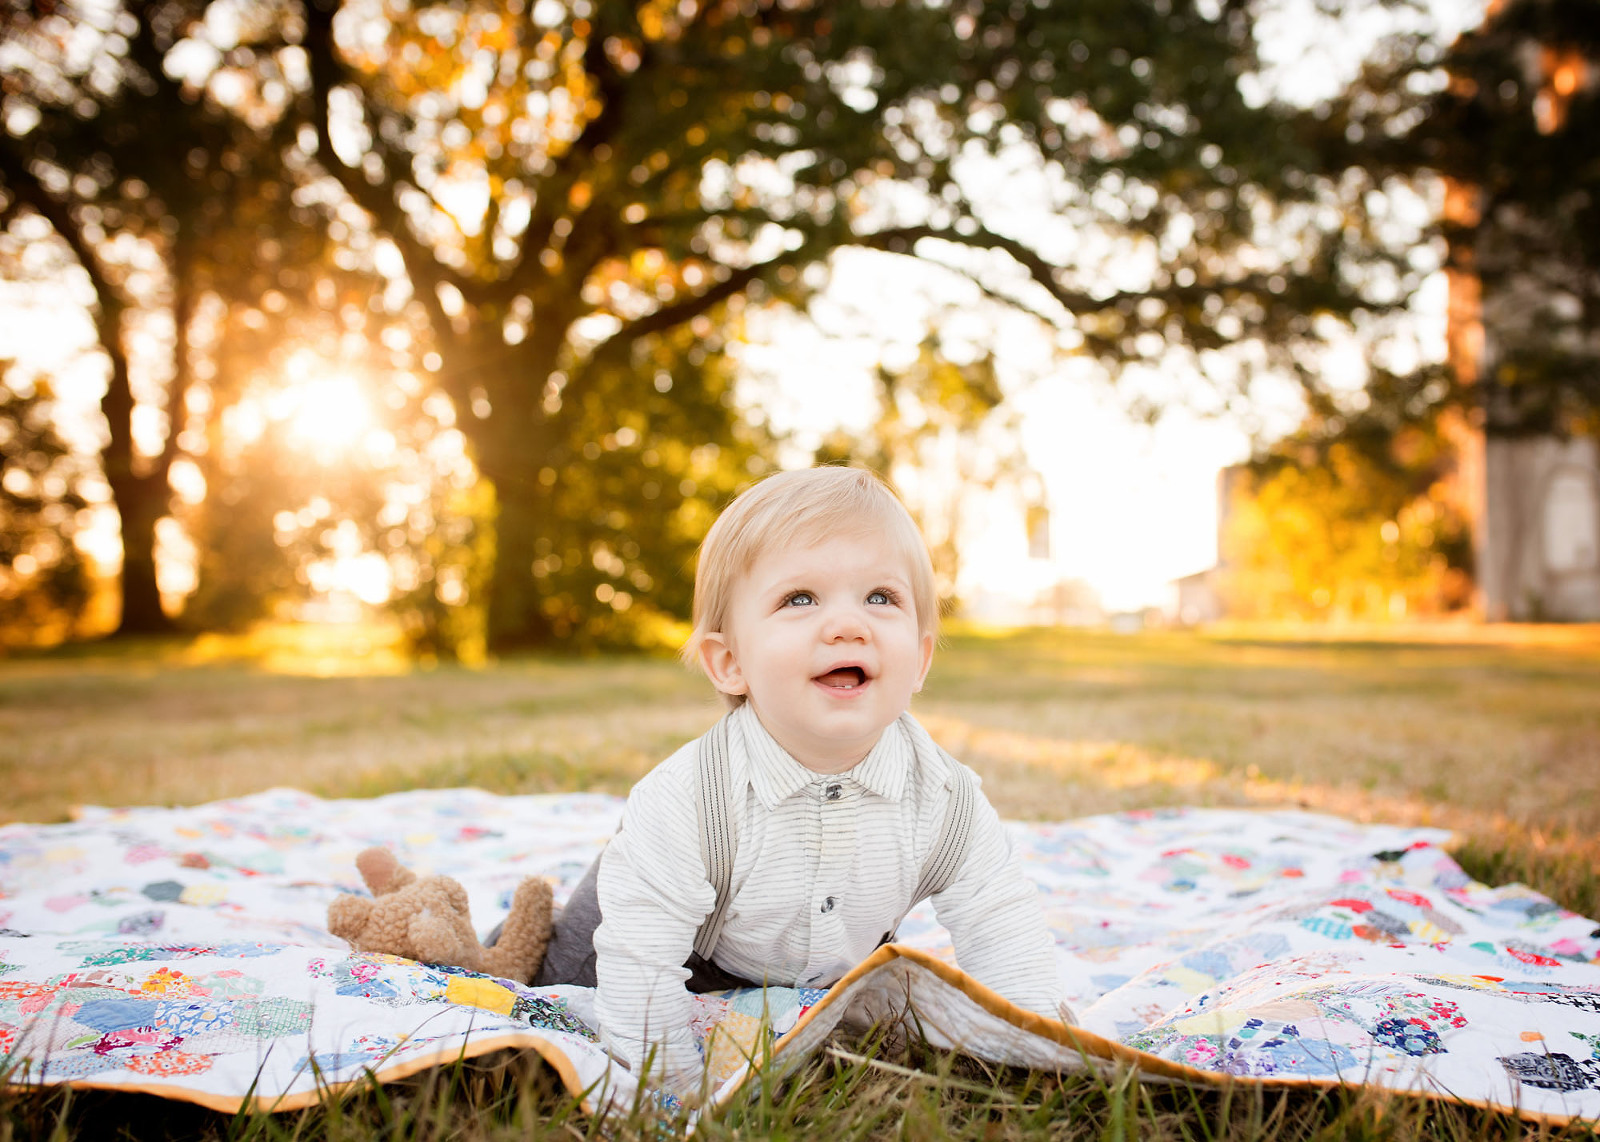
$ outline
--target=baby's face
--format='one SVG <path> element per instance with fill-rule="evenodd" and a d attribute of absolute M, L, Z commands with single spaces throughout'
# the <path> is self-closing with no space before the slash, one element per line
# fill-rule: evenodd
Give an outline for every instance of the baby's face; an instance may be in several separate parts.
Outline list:
<path fill-rule="evenodd" d="M 820 772 L 839 772 L 856 764 L 874 745 L 885 728 L 907 709 L 912 694 L 919 690 L 931 662 L 934 635 L 920 633 L 907 560 L 879 533 L 862 533 L 764 553 L 736 584 L 725 630 L 708 636 L 701 655 L 709 675 L 722 692 L 747 695 L 764 726 L 800 763 Z"/>

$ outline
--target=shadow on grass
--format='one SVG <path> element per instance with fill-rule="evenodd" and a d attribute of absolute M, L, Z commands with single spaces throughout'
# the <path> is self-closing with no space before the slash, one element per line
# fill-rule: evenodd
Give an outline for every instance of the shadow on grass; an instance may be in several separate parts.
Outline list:
<path fill-rule="evenodd" d="M 0 1139 L 134 1139 L 151 1142 L 297 1142 L 302 1139 L 359 1142 L 386 1139 L 414 1142 L 497 1142 L 501 1140 L 586 1139 L 600 1137 L 600 1123 L 584 1116 L 576 1100 L 565 1091 L 558 1076 L 535 1053 L 506 1051 L 435 1068 L 394 1083 L 368 1082 L 309 1109 L 272 1114 L 242 1111 L 233 1115 L 151 1095 L 95 1090 L 0 1090 Z"/>

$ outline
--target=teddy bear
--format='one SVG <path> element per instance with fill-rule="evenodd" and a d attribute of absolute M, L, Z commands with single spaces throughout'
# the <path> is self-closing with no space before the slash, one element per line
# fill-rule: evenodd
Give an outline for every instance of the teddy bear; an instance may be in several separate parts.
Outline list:
<path fill-rule="evenodd" d="M 493 948 L 481 945 L 471 924 L 467 894 L 459 882 L 447 876 L 418 877 L 385 848 L 372 846 L 357 855 L 356 864 L 373 898 L 342 894 L 328 905 L 328 930 L 347 941 L 355 951 L 390 954 L 425 962 L 450 965 L 524 983 L 530 982 L 541 964 L 551 931 L 553 896 L 550 884 L 538 877 L 526 877 L 514 892 L 510 913 Z"/>

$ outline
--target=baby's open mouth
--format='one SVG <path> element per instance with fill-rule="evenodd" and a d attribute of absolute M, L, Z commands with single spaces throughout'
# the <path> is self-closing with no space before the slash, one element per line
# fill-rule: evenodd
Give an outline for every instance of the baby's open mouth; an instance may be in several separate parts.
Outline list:
<path fill-rule="evenodd" d="M 867 679 L 863 668 L 856 666 L 850 666 L 836 669 L 817 676 L 814 680 L 823 685 L 841 689 L 853 689 L 865 683 Z"/>

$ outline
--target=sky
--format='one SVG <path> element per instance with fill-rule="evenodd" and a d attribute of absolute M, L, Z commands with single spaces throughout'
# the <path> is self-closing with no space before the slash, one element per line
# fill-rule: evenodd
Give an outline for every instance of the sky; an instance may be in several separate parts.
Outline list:
<path fill-rule="evenodd" d="M 1092 585 L 1109 611 L 1168 605 L 1174 579 L 1214 564 L 1216 547 L 1216 482 L 1219 469 L 1249 457 L 1250 437 L 1238 424 L 1175 410 L 1151 426 L 1129 417 L 1112 387 L 1093 368 L 1040 367 L 1050 350 L 1044 334 L 1018 319 L 1002 353 L 1002 378 L 1009 381 L 1025 468 L 1042 484 L 1051 525 L 1050 559 L 1030 559 L 1021 490 L 1014 486 L 979 495 L 968 511 L 961 586 L 964 597 L 1025 603 L 1058 581 L 1077 578 Z M 870 372 L 880 348 L 864 335 L 850 340 L 820 335 L 806 324 L 797 322 L 757 330 L 765 342 L 746 351 L 749 366 L 767 376 L 743 392 L 745 402 L 760 407 L 773 428 L 793 435 L 795 450 L 785 459 L 798 463 L 810 447 L 836 427 L 860 432 L 870 424 L 877 408 Z M 916 293 L 919 273 L 902 266 L 881 288 L 878 335 L 893 334 L 892 299 Z M 1017 329 L 1037 339 L 1032 346 L 1018 344 Z"/>

